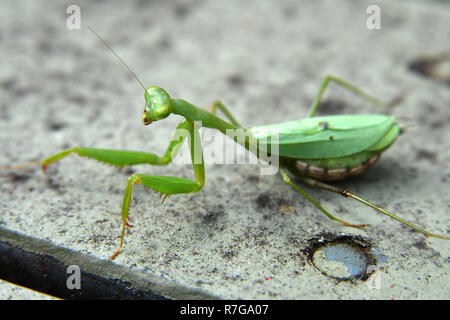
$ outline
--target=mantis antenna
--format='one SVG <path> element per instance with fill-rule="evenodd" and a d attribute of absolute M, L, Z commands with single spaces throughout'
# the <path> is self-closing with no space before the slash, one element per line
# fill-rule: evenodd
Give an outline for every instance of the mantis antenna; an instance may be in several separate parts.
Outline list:
<path fill-rule="evenodd" d="M 88 26 L 87 28 L 95 34 L 109 49 L 119 60 L 122 64 L 129 72 L 139 83 L 143 88 L 145 92 L 146 89 L 142 82 L 141 81 L 137 76 L 131 69 L 121 58 L 112 48 L 107 42 L 107 41 L 102 38 L 99 34 L 90 27 Z"/>

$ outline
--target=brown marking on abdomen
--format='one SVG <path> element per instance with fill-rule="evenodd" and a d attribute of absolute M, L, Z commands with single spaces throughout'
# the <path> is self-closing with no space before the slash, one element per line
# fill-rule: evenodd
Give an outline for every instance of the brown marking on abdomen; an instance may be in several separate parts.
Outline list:
<path fill-rule="evenodd" d="M 329 169 L 310 165 L 306 162 L 299 160 L 295 160 L 295 166 L 299 173 L 306 176 L 316 179 L 320 181 L 334 181 L 343 180 L 349 177 L 357 176 L 365 172 L 369 168 L 373 166 L 377 161 L 379 159 L 379 155 L 377 155 L 357 166 L 350 168 L 345 168 Z"/>

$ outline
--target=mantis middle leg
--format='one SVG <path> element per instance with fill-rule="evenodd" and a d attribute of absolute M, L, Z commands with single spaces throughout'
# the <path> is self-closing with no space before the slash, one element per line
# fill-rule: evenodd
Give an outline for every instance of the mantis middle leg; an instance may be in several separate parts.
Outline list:
<path fill-rule="evenodd" d="M 368 226 L 367 224 L 360 224 L 358 225 L 349 223 L 336 217 L 331 214 L 321 206 L 307 194 L 300 188 L 295 184 L 292 182 L 285 169 L 286 168 L 280 167 L 279 170 L 284 182 L 289 185 L 309 201 L 329 218 L 332 220 L 336 221 L 346 226 L 360 228 Z"/>
<path fill-rule="evenodd" d="M 225 106 L 222 102 L 218 101 L 214 101 L 212 105 L 207 108 L 211 113 L 216 114 L 217 114 L 217 110 L 220 110 L 230 122 L 231 123 L 236 126 L 242 128 L 242 127 L 231 113 Z"/>

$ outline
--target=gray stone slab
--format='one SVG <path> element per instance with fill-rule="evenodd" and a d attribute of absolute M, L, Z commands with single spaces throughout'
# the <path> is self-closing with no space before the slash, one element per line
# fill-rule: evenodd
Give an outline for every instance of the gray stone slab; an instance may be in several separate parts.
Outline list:
<path fill-rule="evenodd" d="M 403 1 L 376 1 L 381 10 L 381 30 L 369 30 L 366 26 L 367 8 L 373 1 L 227 1 L 77 2 L 81 10 L 81 30 L 69 30 L 66 26 L 66 2 L 2 1 L 0 13 L 0 96 L 0 226 L 50 243 L 55 246 L 70 249 L 92 259 L 107 259 L 118 246 L 121 226 L 120 211 L 126 179 L 133 172 L 186 177 L 193 177 L 189 165 L 173 164 L 166 167 L 135 167 L 120 171 L 93 161 L 72 156 L 49 166 L 45 176 L 36 165 L 20 171 L 6 171 L 3 165 L 16 165 L 43 158 L 72 146 L 140 150 L 162 154 L 179 119 L 175 116 L 149 126 L 142 126 L 141 118 L 144 102 L 142 89 L 105 47 L 86 27 L 91 26 L 106 39 L 147 85 L 158 85 L 172 94 L 203 108 L 218 98 L 224 102 L 243 125 L 252 126 L 294 120 L 305 116 L 323 76 L 330 74 L 340 77 L 385 100 L 404 93 L 406 100 L 388 113 L 409 116 L 401 121 L 408 129 L 372 170 L 361 177 L 338 184 L 432 232 L 448 235 L 450 196 L 448 192 L 450 175 L 449 120 L 450 89 L 447 83 L 421 76 L 408 68 L 409 62 L 428 54 L 436 54 L 448 50 L 450 7 L 444 2 Z M 448 299 L 449 243 L 438 239 L 429 239 L 372 209 L 325 191 L 304 187 L 308 194 L 342 219 L 356 223 L 369 223 L 371 227 L 361 231 L 332 222 L 283 182 L 279 176 L 261 176 L 258 166 L 209 163 L 206 169 L 206 185 L 200 193 L 172 196 L 162 206 L 156 194 L 139 186 L 133 189 L 130 218 L 134 228 L 128 228 L 123 250 L 113 263 L 104 263 L 132 273 L 115 273 L 123 281 L 140 282 L 130 274 L 148 274 L 180 288 L 204 292 L 206 296 L 234 299 Z M 306 250 L 312 243 L 308 240 L 324 233 L 359 235 L 371 243 L 378 258 L 374 275 L 365 281 L 338 281 L 324 275 L 308 262 Z M 386 111 L 370 105 L 335 85 L 331 85 L 319 114 L 382 113 Z M 330 272 L 350 273 L 351 266 L 323 251 L 320 264 Z M 78 259 L 75 254 L 64 262 L 71 265 Z M 329 269 L 328 263 L 336 263 L 338 269 Z"/>

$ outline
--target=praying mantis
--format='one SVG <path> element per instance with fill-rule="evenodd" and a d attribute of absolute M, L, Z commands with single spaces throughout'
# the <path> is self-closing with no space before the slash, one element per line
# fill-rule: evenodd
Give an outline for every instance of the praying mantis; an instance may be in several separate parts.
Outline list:
<path fill-rule="evenodd" d="M 126 182 L 121 211 L 122 226 L 119 247 L 108 260 L 113 260 L 121 250 L 123 246 L 126 227 L 131 227 L 128 220 L 130 202 L 133 185 L 142 185 L 164 196 L 163 203 L 169 195 L 193 193 L 199 192 L 205 184 L 205 169 L 199 132 L 199 127 L 215 129 L 228 136 L 230 132 L 241 131 L 246 138 L 234 141 L 260 157 L 265 150 L 278 159 L 278 172 L 285 183 L 299 193 L 330 219 L 349 227 L 360 228 L 367 227 L 367 224 L 353 224 L 336 217 L 330 213 L 292 181 L 292 177 L 310 186 L 324 189 L 358 201 L 404 224 L 426 236 L 450 240 L 450 237 L 431 233 L 368 201 L 363 199 L 347 190 L 330 185 L 327 181 L 336 181 L 361 174 L 376 163 L 384 151 L 394 143 L 403 130 L 397 123 L 395 117 L 379 114 L 315 116 L 326 88 L 332 82 L 348 90 L 364 100 L 376 105 L 385 105 L 382 101 L 341 79 L 330 75 L 323 78 L 321 85 L 311 105 L 306 118 L 282 123 L 252 127 L 242 127 L 222 101 L 216 101 L 207 109 L 198 107 L 185 100 L 171 98 L 167 91 L 157 86 L 145 87 L 137 76 L 109 45 L 93 29 L 89 28 L 111 51 L 135 78 L 144 90 L 145 104 L 141 122 L 145 125 L 166 119 L 170 114 L 183 117 L 176 129 L 187 134 L 173 135 L 164 154 L 160 156 L 150 152 L 72 147 L 41 160 L 33 161 L 27 164 L 9 168 L 18 169 L 39 162 L 43 171 L 49 165 L 73 153 L 79 156 L 88 158 L 119 167 L 145 164 L 159 166 L 164 166 L 169 164 L 185 141 L 188 140 L 194 178 L 193 180 L 170 176 L 160 176 L 137 173 L 130 175 Z M 217 116 L 218 110 L 224 115 L 226 120 Z M 275 133 L 277 139 L 271 140 Z"/>

